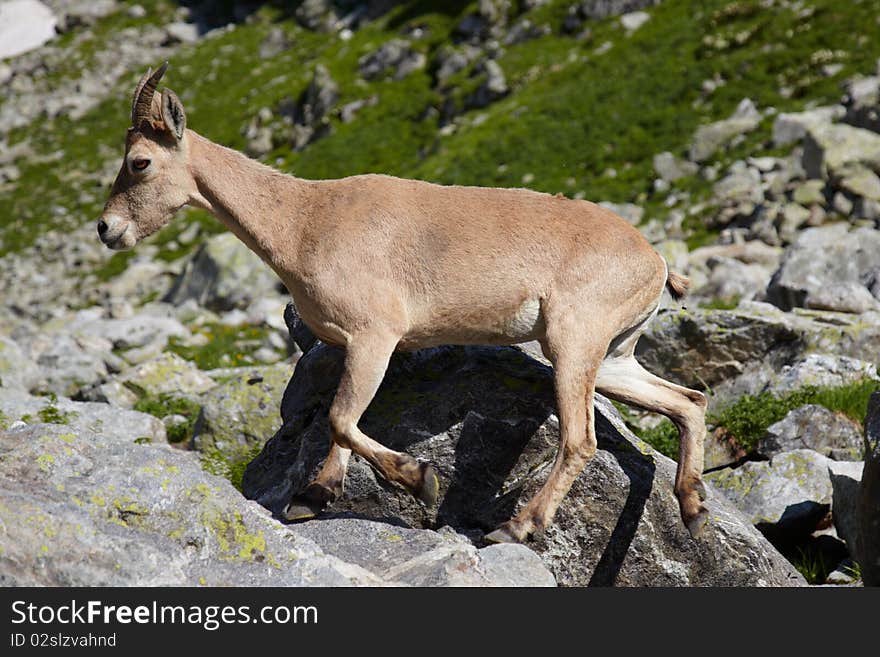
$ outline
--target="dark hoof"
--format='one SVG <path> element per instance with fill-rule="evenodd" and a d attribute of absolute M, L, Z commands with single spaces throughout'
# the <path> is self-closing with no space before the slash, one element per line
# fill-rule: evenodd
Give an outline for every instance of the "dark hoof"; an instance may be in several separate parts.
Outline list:
<path fill-rule="evenodd" d="M 316 482 L 311 482 L 302 494 L 293 498 L 284 510 L 284 517 L 291 522 L 308 520 L 315 517 L 341 495 L 341 490 L 334 490 Z"/>
<path fill-rule="evenodd" d="M 428 507 L 432 507 L 436 504 L 439 494 L 439 477 L 435 468 L 429 464 L 422 464 L 422 484 L 415 496 Z"/>
<path fill-rule="evenodd" d="M 487 542 L 492 544 L 511 543 L 519 543 L 520 541 L 515 537 L 503 526 L 501 526 L 484 537 Z"/>
<path fill-rule="evenodd" d="M 290 522 L 295 522 L 309 520 L 315 518 L 321 511 L 323 506 L 315 503 L 311 501 L 298 498 L 291 501 L 284 509 L 283 514 L 286 520 Z"/>
<path fill-rule="evenodd" d="M 699 511 L 694 515 L 689 518 L 685 519 L 685 524 L 692 538 L 696 539 L 700 537 L 704 530 L 709 518 L 709 511 L 706 507 L 701 506 Z"/>

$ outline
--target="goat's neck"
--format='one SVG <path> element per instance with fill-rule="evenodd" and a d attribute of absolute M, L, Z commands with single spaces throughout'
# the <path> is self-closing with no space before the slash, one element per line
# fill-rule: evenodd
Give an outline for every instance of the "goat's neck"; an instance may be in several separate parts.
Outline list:
<path fill-rule="evenodd" d="M 192 131 L 187 129 L 190 168 L 199 192 L 190 203 L 208 210 L 280 275 L 290 266 L 290 250 L 284 248 L 286 244 L 296 243 L 300 227 L 297 218 L 303 209 L 308 207 L 307 198 L 310 186 L 308 182 L 276 171 L 236 151 L 214 143 Z"/>

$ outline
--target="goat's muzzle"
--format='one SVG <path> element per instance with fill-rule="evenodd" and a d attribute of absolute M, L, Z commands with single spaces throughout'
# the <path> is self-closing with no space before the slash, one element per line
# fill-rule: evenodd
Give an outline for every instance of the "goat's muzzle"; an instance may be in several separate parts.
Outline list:
<path fill-rule="evenodd" d="M 107 247 L 114 250 L 119 250 L 132 247 L 136 241 L 129 236 L 130 230 L 130 222 L 115 215 L 106 215 L 99 220 L 97 227 L 98 236 Z"/>

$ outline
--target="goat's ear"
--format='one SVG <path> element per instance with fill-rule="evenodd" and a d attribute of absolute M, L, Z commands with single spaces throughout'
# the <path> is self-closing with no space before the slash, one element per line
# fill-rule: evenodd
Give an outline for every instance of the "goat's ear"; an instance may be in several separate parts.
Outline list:
<path fill-rule="evenodd" d="M 186 116 L 182 104 L 177 96 L 172 90 L 165 88 L 161 94 L 161 104 L 162 118 L 168 130 L 175 135 L 178 140 L 182 139 L 186 125 Z"/>

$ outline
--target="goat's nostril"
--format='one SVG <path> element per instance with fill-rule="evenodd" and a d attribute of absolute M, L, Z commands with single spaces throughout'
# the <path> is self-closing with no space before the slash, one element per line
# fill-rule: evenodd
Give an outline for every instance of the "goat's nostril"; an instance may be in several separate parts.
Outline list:
<path fill-rule="evenodd" d="M 108 230 L 108 226 L 105 221 L 101 220 L 100 220 L 97 225 L 97 229 L 99 236 L 103 236 L 106 232 Z"/>

